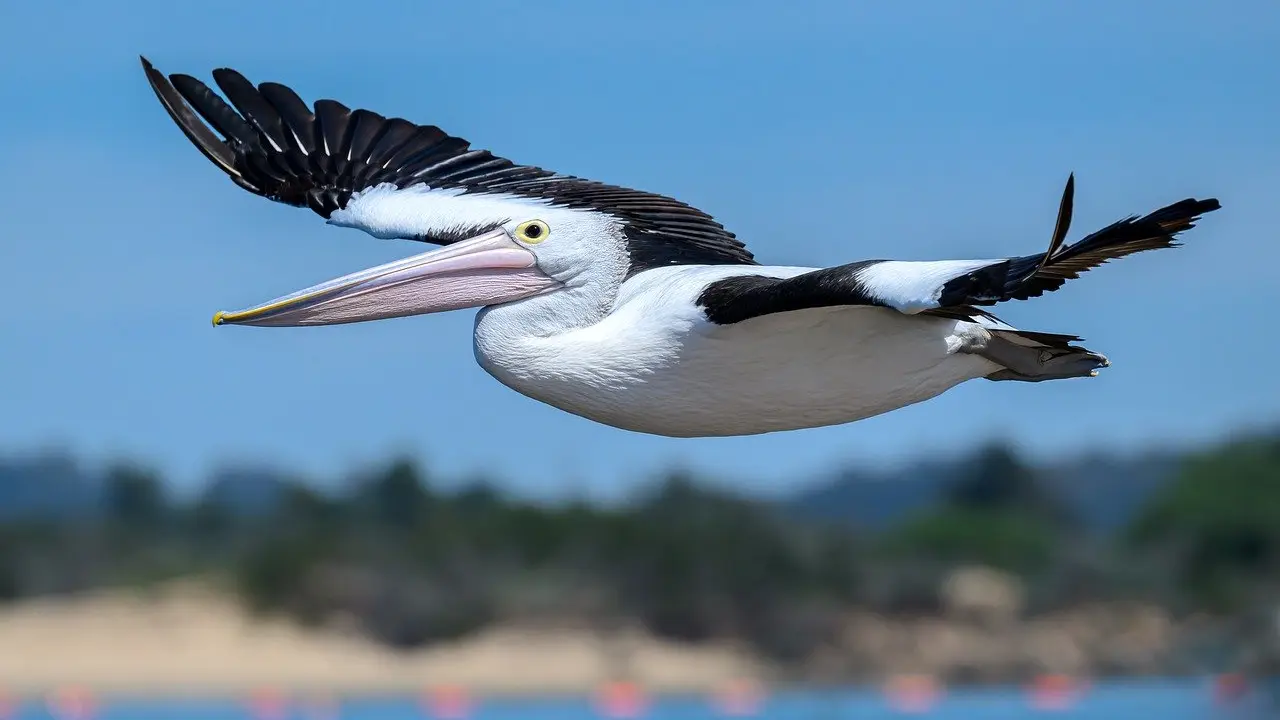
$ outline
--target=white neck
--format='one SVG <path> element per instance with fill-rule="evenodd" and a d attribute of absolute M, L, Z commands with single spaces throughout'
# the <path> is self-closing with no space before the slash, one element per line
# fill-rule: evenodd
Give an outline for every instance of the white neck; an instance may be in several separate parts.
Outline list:
<path fill-rule="evenodd" d="M 476 315 L 475 330 L 477 335 L 499 335 L 511 338 L 526 337 L 549 337 L 571 330 L 595 324 L 605 317 L 611 309 L 617 293 L 616 286 L 610 287 L 604 283 L 591 283 L 577 286 L 568 286 L 537 296 L 514 302 L 484 308 Z"/>

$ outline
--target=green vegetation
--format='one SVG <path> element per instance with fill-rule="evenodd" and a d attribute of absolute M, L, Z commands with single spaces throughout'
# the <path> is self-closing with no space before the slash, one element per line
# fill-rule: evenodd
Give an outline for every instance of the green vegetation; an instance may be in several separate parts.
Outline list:
<path fill-rule="evenodd" d="M 1133 544 L 1145 548 L 1160 547 L 1171 553 L 1176 582 L 1187 591 L 1190 603 L 1217 611 L 1231 611 L 1275 594 L 1280 587 L 1280 437 L 1246 440 L 1189 457 L 1177 479 L 1138 517 L 1129 534 Z"/>
<path fill-rule="evenodd" d="M 259 495 L 213 487 L 201 497 L 177 503 L 158 475 L 138 466 L 117 466 L 86 490 L 92 502 L 56 502 L 0 505 L 0 601 L 114 585 L 144 586 L 186 574 L 217 578 L 238 591 L 253 612 L 286 614 L 307 625 L 354 617 L 363 632 L 391 646 L 405 648 L 461 636 L 499 620 L 571 621 L 605 628 L 638 621 L 660 635 L 689 642 L 728 637 L 742 639 L 779 661 L 804 659 L 836 631 L 841 615 L 856 606 L 894 615 L 937 612 L 939 578 L 958 563 L 979 563 L 1005 569 L 1024 577 L 1040 611 L 1100 598 L 1138 597 L 1185 612 L 1244 613 L 1280 596 L 1280 435 L 1233 442 L 1182 458 L 1121 532 L 1098 534 L 1053 490 L 1046 470 L 1027 464 L 1009 448 L 994 444 L 957 463 L 936 502 L 878 528 L 841 521 L 841 508 L 825 507 L 820 521 L 796 504 L 766 503 L 714 490 L 684 474 L 670 475 L 621 508 L 572 503 L 545 505 L 512 499 L 483 484 L 446 492 L 406 459 L 351 479 L 342 492 L 324 493 L 303 482 L 268 477 L 239 482 Z M 0 466 L 0 496 L 22 497 L 23 470 Z"/>

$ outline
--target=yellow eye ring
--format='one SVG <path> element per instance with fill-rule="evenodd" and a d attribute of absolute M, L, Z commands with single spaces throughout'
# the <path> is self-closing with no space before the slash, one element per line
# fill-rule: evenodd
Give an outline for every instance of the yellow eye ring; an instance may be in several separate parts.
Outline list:
<path fill-rule="evenodd" d="M 518 225 L 515 231 L 517 238 L 523 242 L 530 244 L 537 244 L 542 242 L 548 237 L 550 230 L 547 224 L 540 220 L 531 220 Z"/>

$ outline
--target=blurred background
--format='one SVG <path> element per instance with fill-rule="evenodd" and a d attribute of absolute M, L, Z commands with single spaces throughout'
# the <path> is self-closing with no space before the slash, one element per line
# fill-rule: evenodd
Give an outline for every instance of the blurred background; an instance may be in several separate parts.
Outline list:
<path fill-rule="evenodd" d="M 913 713 L 940 718 L 1280 718 L 1280 381 L 1276 378 L 1274 197 L 1280 185 L 1280 6 L 1261 0 L 1216 8 L 1193 2 L 707 3 L 471 2 L 63 2 L 0 7 L 0 666 L 0 718 L 446 717 L 871 718 Z M 1028 329 L 1079 334 L 1114 363 L 1096 380 L 1037 384 L 971 382 L 929 402 L 851 425 L 755 437 L 685 440 L 639 435 L 587 422 L 506 390 L 474 364 L 470 312 L 317 329 L 211 329 L 209 316 L 422 249 L 325 226 L 310 212 L 273 204 L 237 189 L 191 147 L 157 102 L 138 65 L 143 53 L 164 73 L 236 68 L 252 79 L 441 127 L 515 161 L 672 195 L 712 213 L 769 264 L 826 266 L 867 258 L 927 259 L 1021 255 L 1044 248 L 1067 173 L 1077 174 L 1072 238 L 1189 196 L 1222 200 L 1176 251 L 1140 255 L 1096 270 L 1049 296 L 1000 308 L 1002 318 Z"/>

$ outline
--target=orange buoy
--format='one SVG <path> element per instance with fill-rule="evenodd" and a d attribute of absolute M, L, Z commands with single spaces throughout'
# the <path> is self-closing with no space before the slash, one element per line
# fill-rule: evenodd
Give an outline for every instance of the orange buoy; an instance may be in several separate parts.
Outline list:
<path fill-rule="evenodd" d="M 442 720 L 464 720 L 472 714 L 473 706 L 471 698 L 466 689 L 457 685 L 447 684 L 429 688 L 425 693 L 422 701 L 424 714 Z"/>
<path fill-rule="evenodd" d="M 1034 708 L 1047 711 L 1054 710 L 1065 710 L 1071 707 L 1076 701 L 1082 688 L 1081 684 L 1069 675 L 1054 673 L 1038 675 L 1033 681 L 1030 690 L 1031 704 Z"/>
<path fill-rule="evenodd" d="M 96 712 L 97 706 L 92 692 L 85 688 L 72 686 L 58 689 L 48 701 L 50 713 L 59 720 L 91 720 Z"/>
<path fill-rule="evenodd" d="M 1241 673 L 1224 673 L 1215 677 L 1213 690 L 1215 702 L 1222 704 L 1229 704 L 1239 701 L 1249 693 L 1249 680 Z"/>
<path fill-rule="evenodd" d="M 254 691 L 249 700 L 249 709 L 255 720 L 284 720 L 287 716 L 287 699 L 282 691 L 272 687 L 263 687 Z"/>
<path fill-rule="evenodd" d="M 939 684 L 933 676 L 924 674 L 904 674 L 891 677 L 887 683 L 886 692 L 890 704 L 897 712 L 912 714 L 927 712 L 933 708 L 940 695 Z"/>
<path fill-rule="evenodd" d="M 643 691 L 636 683 L 625 681 L 613 681 L 603 685 L 597 695 L 597 708 L 600 714 L 607 718 L 622 719 L 638 718 L 643 715 L 646 709 L 646 701 Z"/>
<path fill-rule="evenodd" d="M 756 715 L 760 712 L 763 701 L 763 691 L 759 684 L 748 678 L 737 678 L 726 683 L 717 690 L 715 698 L 715 705 L 718 712 L 723 715 L 735 717 L 743 717 Z"/>

